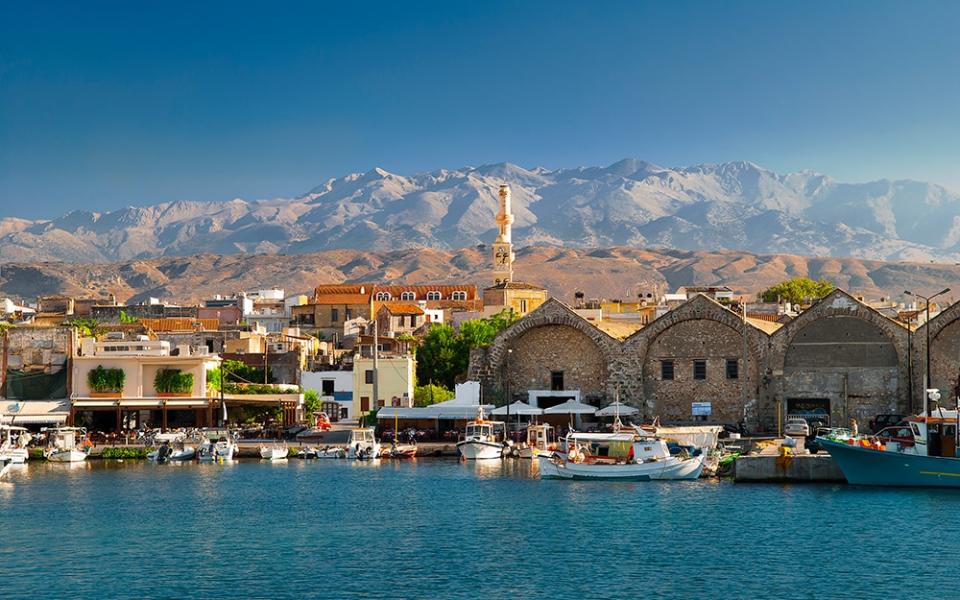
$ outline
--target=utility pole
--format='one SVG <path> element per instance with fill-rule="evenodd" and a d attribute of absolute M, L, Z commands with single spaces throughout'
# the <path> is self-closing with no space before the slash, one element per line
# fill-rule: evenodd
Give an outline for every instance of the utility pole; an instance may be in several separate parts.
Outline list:
<path fill-rule="evenodd" d="M 378 330 L 378 321 L 375 316 L 373 331 L 374 338 L 373 345 L 373 373 L 372 392 L 373 398 L 371 408 L 372 410 L 379 406 L 379 387 L 378 382 L 379 352 L 378 347 L 379 343 Z"/>
<path fill-rule="evenodd" d="M 950 288 L 946 288 L 928 297 L 913 293 L 905 290 L 905 294 L 925 300 L 925 339 L 925 369 L 924 402 L 924 412 L 927 413 L 927 405 L 928 391 L 932 385 L 931 376 L 930 353 L 930 304 L 931 300 L 946 293 L 950 292 Z"/>

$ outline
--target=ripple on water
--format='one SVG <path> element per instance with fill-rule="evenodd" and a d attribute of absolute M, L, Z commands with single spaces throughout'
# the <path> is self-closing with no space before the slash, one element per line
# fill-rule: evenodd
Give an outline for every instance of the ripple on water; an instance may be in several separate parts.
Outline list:
<path fill-rule="evenodd" d="M 634 483 L 539 481 L 529 461 L 470 463 L 430 459 L 413 462 L 362 463 L 343 461 L 238 462 L 225 465 L 93 461 L 74 467 L 33 462 L 0 484 L 3 534 L 0 538 L 0 573 L 15 574 L 13 596 L 125 597 L 412 598 L 665 596 L 688 598 L 798 596 L 816 597 L 903 596 L 906 574 L 924 574 L 910 579 L 911 596 L 950 596 L 936 589 L 936 580 L 953 580 L 953 568 L 941 558 L 960 552 L 960 521 L 951 517 L 960 507 L 960 493 L 934 490 L 875 490 L 834 485 L 739 485 L 715 481 Z"/>

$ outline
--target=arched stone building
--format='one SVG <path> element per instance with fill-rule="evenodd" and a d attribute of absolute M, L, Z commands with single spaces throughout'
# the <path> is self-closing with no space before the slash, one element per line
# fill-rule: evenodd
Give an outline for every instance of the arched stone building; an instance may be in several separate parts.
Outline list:
<path fill-rule="evenodd" d="M 619 342 L 586 321 L 557 299 L 550 299 L 534 311 L 502 331 L 489 346 L 473 350 L 471 356 L 469 378 L 480 380 L 488 398 L 508 393 L 512 400 L 527 400 L 528 391 L 535 391 L 541 408 L 559 403 L 573 397 L 596 403 L 604 402 L 608 395 L 609 368 L 619 351 Z"/>
<path fill-rule="evenodd" d="M 744 420 L 750 423 L 756 411 L 760 366 L 768 334 L 741 320 L 740 316 L 706 296 L 700 295 L 662 316 L 624 341 L 621 356 L 615 369 L 618 377 L 614 383 L 620 389 L 623 400 L 642 408 L 645 418 L 659 417 L 666 422 L 688 422 L 700 419 L 712 422 L 737 423 Z"/>
<path fill-rule="evenodd" d="M 960 301 L 952 305 L 913 332 L 913 347 L 914 361 L 912 398 L 913 403 L 911 412 L 920 412 L 923 408 L 924 383 L 926 371 L 926 357 L 925 346 L 928 326 L 930 331 L 930 352 L 931 382 L 928 387 L 939 389 L 941 394 L 941 406 L 955 406 L 960 389 Z"/>
<path fill-rule="evenodd" d="M 766 396 L 762 402 L 761 422 L 769 431 L 776 428 L 778 405 L 783 414 L 821 415 L 833 425 L 846 426 L 851 418 L 855 418 L 863 426 L 874 416 L 881 413 L 905 413 L 908 405 L 907 374 L 908 370 L 907 341 L 908 332 L 905 326 L 884 316 L 841 290 L 835 290 L 771 336 L 767 361 Z"/>

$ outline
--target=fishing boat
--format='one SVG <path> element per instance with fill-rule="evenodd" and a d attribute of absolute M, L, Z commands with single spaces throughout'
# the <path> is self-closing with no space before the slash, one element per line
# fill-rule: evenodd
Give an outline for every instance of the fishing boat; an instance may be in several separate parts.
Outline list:
<path fill-rule="evenodd" d="M 960 415 L 956 410 L 934 409 L 922 414 L 907 417 L 902 424 L 884 428 L 875 434 L 861 435 L 857 431 L 836 428 L 828 430 L 816 438 L 818 444 L 829 453 L 850 484 L 861 485 L 907 487 L 941 487 L 960 488 L 960 460 L 957 440 Z"/>
<path fill-rule="evenodd" d="M 348 443 L 347 458 L 361 460 L 367 460 L 380 458 L 382 449 L 380 443 L 375 436 L 374 428 L 357 428 L 351 430 Z"/>
<path fill-rule="evenodd" d="M 615 431 L 611 433 L 571 433 L 566 437 L 567 455 L 537 455 L 540 479 L 601 479 L 643 481 L 658 480 L 677 480 L 698 479 L 703 468 L 706 454 L 702 452 L 691 455 L 685 452 L 672 456 L 665 441 L 659 437 L 639 435 L 631 431 Z"/>
<path fill-rule="evenodd" d="M 555 429 L 550 424 L 535 424 L 529 426 L 527 430 L 527 438 L 526 443 L 519 448 L 519 457 L 523 459 L 531 459 L 541 455 L 551 455 L 558 450 L 556 439 Z"/>
<path fill-rule="evenodd" d="M 483 409 L 480 406 L 476 420 L 467 423 L 464 439 L 457 443 L 457 447 L 462 457 L 467 460 L 474 460 L 497 459 L 501 458 L 505 447 L 503 442 L 505 426 L 503 422 L 485 420 Z"/>
<path fill-rule="evenodd" d="M 286 460 L 288 456 L 288 450 L 286 445 L 284 444 L 275 443 L 270 445 L 261 445 L 259 448 L 259 452 L 262 459 L 273 461 L 282 460 Z"/>
<path fill-rule="evenodd" d="M 85 430 L 73 427 L 60 427 L 49 431 L 48 445 L 44 452 L 44 456 L 48 461 L 70 463 L 84 461 L 87 457 L 90 446 L 85 437 Z M 79 449 L 78 447 L 78 436 L 82 439 Z"/>
<path fill-rule="evenodd" d="M 5 458 L 10 459 L 10 464 L 24 464 L 29 458 L 28 446 L 31 440 L 31 436 L 26 428 L 22 427 L 6 425 L 0 425 L 0 459 Z"/>

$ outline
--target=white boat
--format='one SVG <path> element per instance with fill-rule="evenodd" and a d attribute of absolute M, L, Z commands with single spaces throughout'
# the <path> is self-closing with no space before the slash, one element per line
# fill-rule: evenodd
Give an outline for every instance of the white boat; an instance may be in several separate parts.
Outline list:
<path fill-rule="evenodd" d="M 12 460 L 8 457 L 4 456 L 0 456 L 0 479 L 2 479 L 8 472 L 11 468 L 12 464 Z"/>
<path fill-rule="evenodd" d="M 519 457 L 523 459 L 531 459 L 540 455 L 552 455 L 557 449 L 555 430 L 550 424 L 537 424 L 528 426 L 527 433 L 527 442 L 519 448 Z"/>
<path fill-rule="evenodd" d="M 194 447 L 186 445 L 181 446 L 183 447 L 177 448 L 175 447 L 169 458 L 172 461 L 184 461 L 193 460 L 196 455 L 196 451 Z"/>
<path fill-rule="evenodd" d="M 87 458 L 86 443 L 82 444 L 81 448 L 77 448 L 77 439 L 78 435 L 85 440 L 85 430 L 73 427 L 60 427 L 49 431 L 48 445 L 44 452 L 44 456 L 48 461 L 70 463 L 83 461 Z"/>
<path fill-rule="evenodd" d="M 221 462 L 233 459 L 237 451 L 237 445 L 230 435 L 222 435 L 215 441 L 206 438 L 196 453 L 198 460 L 202 462 Z"/>
<path fill-rule="evenodd" d="M 10 464 L 24 464 L 29 458 L 28 446 L 32 438 L 27 428 L 7 425 L 0 425 L 0 460 L 7 457 L 10 461 Z"/>
<path fill-rule="evenodd" d="M 351 430 L 350 435 L 347 452 L 347 458 L 362 460 L 367 460 L 379 458 L 381 454 L 381 446 L 375 435 L 374 428 L 357 428 Z"/>
<path fill-rule="evenodd" d="M 155 441 L 161 441 L 161 445 L 153 451 L 147 454 L 147 459 L 154 462 L 163 463 L 169 461 L 177 461 L 192 460 L 196 454 L 194 447 L 186 444 L 186 434 L 182 433 L 165 433 L 156 435 Z"/>
<path fill-rule="evenodd" d="M 347 452 L 344 448 L 336 446 L 327 446 L 327 447 L 316 449 L 313 452 L 316 459 L 345 459 L 347 456 Z"/>
<path fill-rule="evenodd" d="M 702 451 L 693 456 L 684 454 L 673 456 L 664 440 L 654 436 L 641 436 L 628 431 L 616 431 L 612 433 L 572 433 L 567 438 L 567 455 L 538 456 L 539 472 L 541 479 L 603 479 L 645 481 L 654 480 L 685 480 L 698 478 L 705 463 L 706 453 Z"/>
<path fill-rule="evenodd" d="M 497 459 L 501 458 L 504 450 L 503 435 L 506 425 L 502 422 L 484 420 L 483 408 L 479 408 L 477 420 L 467 422 L 464 439 L 457 443 L 457 447 L 462 457 L 467 460 L 476 460 Z"/>
<path fill-rule="evenodd" d="M 286 460 L 288 456 L 288 450 L 285 444 L 273 444 L 271 445 L 261 445 L 259 448 L 259 452 L 262 459 L 274 461 L 277 460 Z"/>

